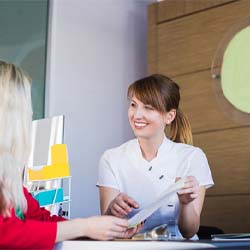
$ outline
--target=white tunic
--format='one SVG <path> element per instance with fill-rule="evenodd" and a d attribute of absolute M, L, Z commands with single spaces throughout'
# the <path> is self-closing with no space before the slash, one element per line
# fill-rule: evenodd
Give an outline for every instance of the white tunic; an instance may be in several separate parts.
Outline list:
<path fill-rule="evenodd" d="M 208 188 L 214 184 L 206 157 L 202 150 L 196 147 L 187 144 L 177 143 L 165 138 L 158 150 L 157 156 L 153 160 L 149 162 L 143 158 L 138 140 L 137 139 L 131 140 L 118 147 L 106 151 L 100 159 L 99 168 L 99 174 L 97 186 L 102 186 L 114 188 L 128 195 L 138 202 L 141 209 L 155 200 L 159 195 L 166 190 L 169 185 L 175 182 L 176 177 L 195 176 L 199 184 Z M 173 238 L 183 238 L 178 228 L 177 223 L 179 204 L 178 196 L 175 194 L 170 197 L 166 205 L 157 210 L 154 214 L 149 217 L 145 223 L 142 232 L 150 230 L 156 226 L 167 223 L 169 226 Z M 138 211 L 138 209 L 133 211 L 129 214 L 129 218 Z"/>

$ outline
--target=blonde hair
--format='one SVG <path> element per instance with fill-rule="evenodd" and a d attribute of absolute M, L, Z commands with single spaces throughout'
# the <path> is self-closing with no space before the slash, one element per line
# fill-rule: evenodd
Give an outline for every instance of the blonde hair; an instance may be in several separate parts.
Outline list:
<path fill-rule="evenodd" d="M 32 118 L 31 91 L 31 83 L 29 77 L 19 68 L 15 65 L 0 61 L 0 213 L 5 216 L 7 216 L 11 208 L 17 209 L 20 208 L 24 213 L 28 207 L 23 192 L 22 181 L 22 177 L 24 166 L 28 158 L 30 147 L 30 134 Z"/>
<path fill-rule="evenodd" d="M 170 125 L 169 132 L 168 134 L 167 130 L 166 126 L 165 133 L 170 139 L 175 142 L 179 142 L 189 144 L 193 143 L 192 133 L 190 124 L 187 118 L 179 108 L 180 97 L 180 93 L 178 84 L 171 79 L 163 75 L 155 74 L 139 80 L 130 85 L 128 89 L 128 97 L 131 98 L 135 95 L 142 103 L 152 105 L 156 110 L 162 113 L 168 112 L 172 109 L 176 109 L 176 116 Z"/>

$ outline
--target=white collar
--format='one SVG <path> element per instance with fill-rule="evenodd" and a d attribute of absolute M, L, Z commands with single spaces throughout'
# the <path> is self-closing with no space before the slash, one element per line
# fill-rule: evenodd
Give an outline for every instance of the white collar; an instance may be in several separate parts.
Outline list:
<path fill-rule="evenodd" d="M 155 161 L 159 158 L 161 158 L 162 155 L 166 155 L 166 154 L 172 147 L 174 143 L 174 142 L 169 139 L 165 136 L 163 140 L 163 141 L 159 147 L 157 152 L 157 156 L 149 162 L 143 157 L 142 153 L 138 139 L 135 139 L 135 143 L 133 148 L 133 152 L 132 152 L 135 158 L 139 159 L 143 161 L 145 161 L 149 163 L 153 163 Z"/>

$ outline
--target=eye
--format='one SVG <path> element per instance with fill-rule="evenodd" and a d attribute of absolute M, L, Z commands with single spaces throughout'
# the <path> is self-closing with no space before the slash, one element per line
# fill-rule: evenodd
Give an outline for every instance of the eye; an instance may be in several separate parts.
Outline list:
<path fill-rule="evenodd" d="M 131 102 L 130 105 L 130 107 L 136 107 L 136 104 L 133 102 Z"/>
<path fill-rule="evenodd" d="M 145 109 L 151 110 L 155 110 L 154 109 L 151 105 L 145 105 Z"/>

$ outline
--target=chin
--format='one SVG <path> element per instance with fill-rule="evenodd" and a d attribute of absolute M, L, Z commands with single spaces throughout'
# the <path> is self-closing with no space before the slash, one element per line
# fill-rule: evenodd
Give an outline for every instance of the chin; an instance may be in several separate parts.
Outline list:
<path fill-rule="evenodd" d="M 138 139 L 141 138 L 145 139 L 148 138 L 148 135 L 145 135 L 145 133 L 134 133 L 134 134 Z"/>
<path fill-rule="evenodd" d="M 136 137 L 138 138 L 142 137 L 140 138 L 148 138 L 149 136 L 148 131 L 146 131 L 143 129 L 139 129 L 133 128 L 133 132 Z"/>

